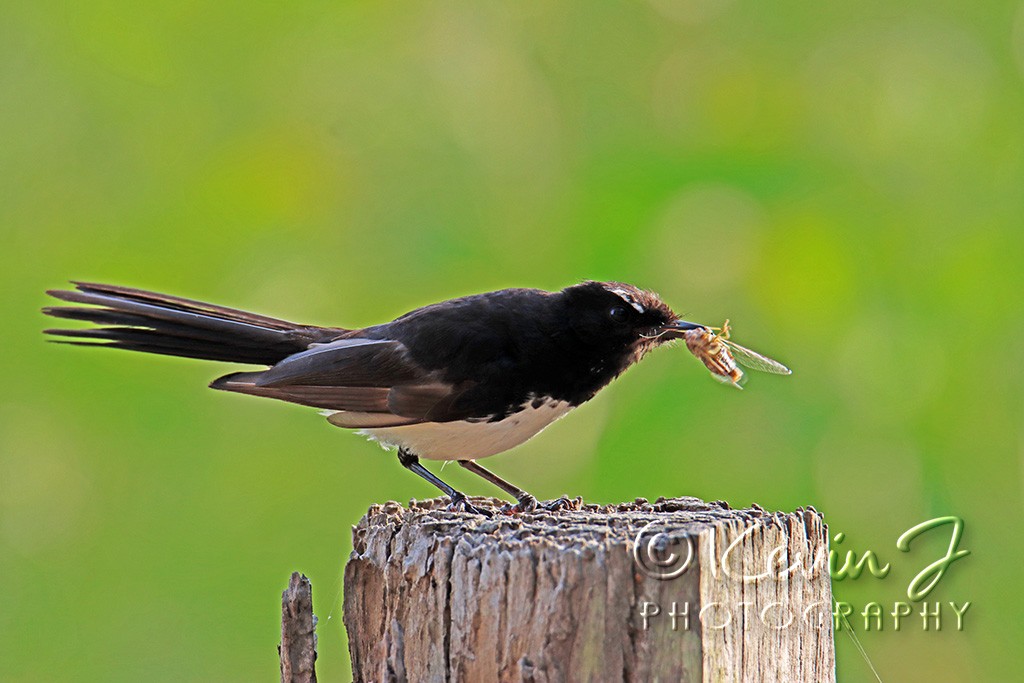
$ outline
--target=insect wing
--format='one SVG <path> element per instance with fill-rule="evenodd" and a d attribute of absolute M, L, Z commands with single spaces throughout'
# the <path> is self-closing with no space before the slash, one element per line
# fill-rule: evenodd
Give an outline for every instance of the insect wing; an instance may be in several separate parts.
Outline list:
<path fill-rule="evenodd" d="M 759 371 L 774 374 L 788 375 L 791 374 L 791 370 L 780 363 L 756 352 L 741 346 L 729 340 L 721 340 L 729 348 L 738 363 L 748 368 Z"/>

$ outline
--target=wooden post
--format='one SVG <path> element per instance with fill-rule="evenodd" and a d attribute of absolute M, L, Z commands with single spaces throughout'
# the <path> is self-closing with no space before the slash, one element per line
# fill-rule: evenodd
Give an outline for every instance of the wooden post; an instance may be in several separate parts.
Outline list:
<path fill-rule="evenodd" d="M 282 683 L 316 683 L 315 662 L 317 656 L 315 628 L 317 619 L 313 614 L 311 584 L 307 577 L 297 572 L 292 572 L 288 588 L 282 593 L 282 619 L 281 642 L 279 647 L 280 670 Z"/>
<path fill-rule="evenodd" d="M 732 510 L 725 504 L 680 498 L 609 506 L 586 505 L 578 510 L 484 517 L 447 511 L 445 499 L 372 506 L 353 531 L 354 549 L 345 571 L 344 614 L 355 681 L 757 681 L 812 682 L 835 681 L 830 582 L 827 561 L 827 528 L 814 508 L 771 514 L 759 508 Z M 473 498 L 473 504 L 499 507 L 495 499 Z"/>

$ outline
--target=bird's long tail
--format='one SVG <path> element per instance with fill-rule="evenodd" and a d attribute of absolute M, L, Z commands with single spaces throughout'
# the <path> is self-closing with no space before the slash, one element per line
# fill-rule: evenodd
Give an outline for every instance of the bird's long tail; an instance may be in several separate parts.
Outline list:
<path fill-rule="evenodd" d="M 44 333 L 64 338 L 54 341 L 77 345 L 111 347 L 151 353 L 221 361 L 271 365 L 318 342 L 328 341 L 343 333 L 344 329 L 306 326 L 243 311 L 177 297 L 119 286 L 74 282 L 75 290 L 53 290 L 46 292 L 55 298 L 78 305 L 46 307 L 42 312 L 54 317 L 95 323 L 98 327 L 75 329 L 47 329 Z"/>

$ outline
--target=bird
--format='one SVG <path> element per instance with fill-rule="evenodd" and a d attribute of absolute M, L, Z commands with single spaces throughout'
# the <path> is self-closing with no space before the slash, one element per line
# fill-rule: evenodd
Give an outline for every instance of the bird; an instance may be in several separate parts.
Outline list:
<path fill-rule="evenodd" d="M 444 482 L 420 461 L 455 461 L 516 499 L 506 511 L 560 510 L 573 504 L 565 497 L 540 503 L 535 497 L 480 465 L 477 461 L 520 445 L 592 397 L 652 350 L 704 326 L 680 319 L 657 294 L 622 282 L 589 280 L 554 291 L 512 288 L 460 297 L 420 307 L 383 324 L 354 329 L 305 325 L 190 299 L 122 286 L 72 281 L 73 289 L 47 291 L 48 295 L 69 304 L 42 308 L 49 317 L 92 323 L 93 327 L 45 330 L 51 341 L 82 346 L 111 348 L 265 367 L 223 375 L 208 385 L 213 389 L 280 400 L 320 409 L 332 425 L 353 430 L 396 450 L 400 464 L 425 479 L 447 496 L 452 510 L 491 516 L 491 511 L 473 504 L 465 494 Z"/>

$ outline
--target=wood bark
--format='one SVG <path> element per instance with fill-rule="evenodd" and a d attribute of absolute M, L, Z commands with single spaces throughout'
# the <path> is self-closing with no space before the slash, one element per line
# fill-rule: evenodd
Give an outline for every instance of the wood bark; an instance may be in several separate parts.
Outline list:
<path fill-rule="evenodd" d="M 282 683 L 316 683 L 315 662 L 317 656 L 315 627 L 316 621 L 312 607 L 311 583 L 307 577 L 297 572 L 292 573 L 288 588 L 282 593 L 282 619 L 281 642 L 279 648 L 281 679 Z"/>
<path fill-rule="evenodd" d="M 761 509 L 731 510 L 725 503 L 707 503 L 692 497 L 604 506 L 586 505 L 574 510 L 485 517 L 447 510 L 447 499 L 372 506 L 353 531 L 354 549 L 345 570 L 344 615 L 355 681 L 761 681 L 810 682 L 835 681 L 827 528 L 814 508 L 772 514 Z M 501 501 L 475 497 L 472 503 L 498 510 Z"/>

